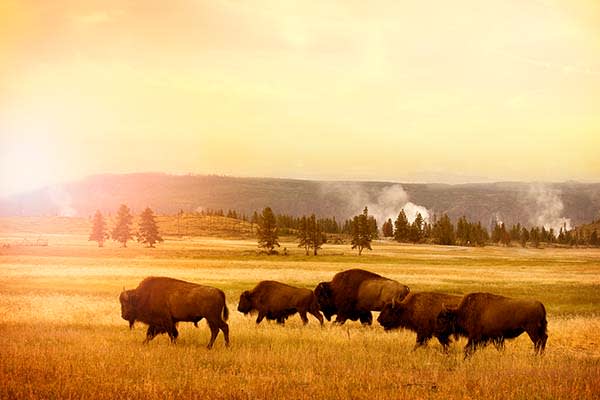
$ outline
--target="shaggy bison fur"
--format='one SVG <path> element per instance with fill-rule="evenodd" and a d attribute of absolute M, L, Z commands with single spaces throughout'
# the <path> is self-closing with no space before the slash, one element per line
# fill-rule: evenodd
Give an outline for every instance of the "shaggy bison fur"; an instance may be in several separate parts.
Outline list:
<path fill-rule="evenodd" d="M 536 355 L 544 352 L 547 339 L 547 324 L 545 307 L 540 301 L 531 300 L 515 299 L 488 293 L 472 293 L 464 296 L 457 307 L 445 307 L 438 316 L 438 327 L 447 335 L 454 333 L 468 337 L 468 342 L 464 349 L 465 358 L 469 357 L 477 348 L 483 347 L 491 341 L 499 350 L 504 346 L 504 339 L 516 338 L 525 331 L 533 343 Z"/>
<path fill-rule="evenodd" d="M 145 342 L 147 343 L 159 334 L 167 333 L 174 344 L 179 334 L 176 327 L 177 322 L 193 322 L 195 326 L 205 317 L 211 332 L 211 337 L 207 347 L 211 349 L 220 329 L 222 330 L 225 340 L 225 345 L 229 346 L 229 328 L 226 322 L 229 312 L 225 302 L 225 295 L 220 289 L 165 277 L 148 277 L 141 282 L 136 289 L 123 291 L 120 295 L 121 311 L 122 318 L 128 321 L 131 329 L 137 320 L 148 325 Z"/>
<path fill-rule="evenodd" d="M 312 314 L 323 325 L 323 318 L 319 310 L 319 306 L 316 298 L 314 294 L 311 290 L 292 286 L 282 283 L 274 281 L 263 281 L 250 291 L 245 291 L 241 294 L 237 311 L 247 314 L 253 311 L 258 311 L 256 323 L 260 323 L 265 317 L 269 320 L 276 320 L 279 324 L 284 324 L 285 320 L 292 314 L 299 313 L 304 324 L 308 323 L 307 313 Z"/>
<path fill-rule="evenodd" d="M 336 322 L 342 324 L 349 319 L 354 321 L 359 320 L 364 324 L 370 325 L 372 321 L 371 311 L 380 311 L 386 303 L 391 302 L 393 298 L 400 302 L 409 292 L 408 287 L 394 280 L 386 278 L 374 273 L 360 269 L 351 269 L 336 274 L 330 282 L 322 282 L 317 285 L 315 292 L 321 309 L 328 320 L 337 313 Z"/>
<path fill-rule="evenodd" d="M 446 352 L 450 342 L 449 336 L 440 331 L 437 327 L 437 318 L 444 305 L 451 306 L 457 306 L 461 300 L 463 296 L 450 295 L 441 293 L 429 292 L 421 292 L 419 293 L 410 293 L 400 302 L 392 301 L 384 306 L 377 320 L 383 326 L 385 330 L 389 330 L 397 328 L 404 328 L 415 332 L 417 335 L 415 348 L 421 346 L 425 346 L 431 337 L 435 336 L 443 347 Z"/>

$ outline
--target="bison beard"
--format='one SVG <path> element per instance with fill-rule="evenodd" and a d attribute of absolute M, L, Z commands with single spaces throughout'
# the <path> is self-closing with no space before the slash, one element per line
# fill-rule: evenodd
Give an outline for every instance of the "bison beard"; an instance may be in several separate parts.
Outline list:
<path fill-rule="evenodd" d="M 288 317 L 298 312 L 304 324 L 308 323 L 307 313 L 310 313 L 318 319 L 321 325 L 323 324 L 323 318 L 319 310 L 318 303 L 314 294 L 311 290 L 295 287 L 275 281 L 263 281 L 258 283 L 256 287 L 250 291 L 246 291 L 241 294 L 238 306 L 238 311 L 247 314 L 255 310 L 259 312 L 255 323 L 259 324 L 265 317 L 269 320 L 274 320 L 283 325 Z"/>
<path fill-rule="evenodd" d="M 178 322 L 193 322 L 195 326 L 205 317 L 211 331 L 211 337 L 207 347 L 211 349 L 219 331 L 223 331 L 226 346 L 229 346 L 229 330 L 226 321 L 228 317 L 228 309 L 226 305 L 224 293 L 219 289 L 165 277 L 150 277 L 143 280 L 136 289 L 124 291 L 120 294 L 121 312 L 122 318 L 128 321 L 131 329 L 136 321 L 146 323 L 148 327 L 144 343 L 147 343 L 159 334 L 167 333 L 173 344 L 179 335 L 176 326 Z"/>
<path fill-rule="evenodd" d="M 349 319 L 354 321 L 359 320 L 364 324 L 370 325 L 372 321 L 372 311 L 380 311 L 386 303 L 395 298 L 400 302 L 409 292 L 409 288 L 395 281 L 362 269 L 352 269 L 335 274 L 331 282 L 322 282 L 317 285 L 315 292 L 321 309 L 328 320 L 337 313 L 336 323 L 342 324 Z"/>
<path fill-rule="evenodd" d="M 458 305 L 462 297 L 432 292 L 422 292 L 420 293 L 410 293 L 403 301 L 399 302 L 393 301 L 385 305 L 377 320 L 382 325 L 386 331 L 397 328 L 403 328 L 411 330 L 417 334 L 415 349 L 421 346 L 425 346 L 431 337 L 435 336 L 442 346 L 446 353 L 450 342 L 449 335 L 439 330 L 437 326 L 437 317 L 445 305 Z"/>
<path fill-rule="evenodd" d="M 546 311 L 544 305 L 540 301 L 514 299 L 488 293 L 472 293 L 465 296 L 457 307 L 445 307 L 438 316 L 438 326 L 447 334 L 453 333 L 463 335 L 468 338 L 468 342 L 464 349 L 464 355 L 465 359 L 471 356 L 477 349 L 485 346 L 491 342 L 500 350 L 504 347 L 504 340 L 514 338 L 526 332 L 534 345 L 535 354 L 543 354 L 547 339 L 547 328 Z"/>

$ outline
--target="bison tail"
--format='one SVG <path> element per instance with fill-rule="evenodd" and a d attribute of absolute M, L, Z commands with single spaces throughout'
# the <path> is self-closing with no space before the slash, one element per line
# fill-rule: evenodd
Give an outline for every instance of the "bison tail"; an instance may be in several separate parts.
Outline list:
<path fill-rule="evenodd" d="M 222 314 L 222 319 L 225 321 L 227 321 L 229 316 L 229 310 L 225 302 L 224 304 Z"/>

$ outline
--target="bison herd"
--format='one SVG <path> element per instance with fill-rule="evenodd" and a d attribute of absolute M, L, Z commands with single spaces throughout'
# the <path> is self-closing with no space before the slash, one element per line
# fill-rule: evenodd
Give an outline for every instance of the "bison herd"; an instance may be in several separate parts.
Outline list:
<path fill-rule="evenodd" d="M 239 298 L 238 311 L 244 314 L 257 312 L 257 325 L 265 318 L 283 325 L 288 317 L 298 312 L 304 324 L 308 323 L 308 314 L 312 314 L 323 326 L 323 314 L 328 321 L 335 315 L 335 323 L 344 324 L 347 320 L 358 321 L 369 326 L 372 322 L 372 311 L 381 311 L 377 320 L 386 331 L 397 328 L 404 328 L 417 333 L 415 348 L 426 345 L 428 340 L 435 336 L 446 352 L 451 338 L 466 337 L 468 341 L 464 349 L 465 359 L 477 349 L 491 343 L 499 349 L 503 348 L 505 339 L 515 338 L 525 331 L 533 343 L 536 355 L 543 353 L 547 339 L 547 324 L 545 307 L 540 301 L 515 299 L 488 293 L 472 293 L 462 296 L 431 292 L 412 293 L 408 287 L 398 282 L 361 269 L 352 269 L 337 273 L 330 282 L 320 282 L 313 291 L 274 281 L 261 281 L 251 290 L 244 291 Z M 205 318 L 211 331 L 211 337 L 207 347 L 211 349 L 220 329 L 224 334 L 225 346 L 229 345 L 228 311 L 224 292 L 219 289 L 165 277 L 148 277 L 141 282 L 136 289 L 123 291 L 120 295 L 121 317 L 128 322 L 131 329 L 137 320 L 148 325 L 145 344 L 159 334 L 166 333 L 172 342 L 176 341 L 178 334 L 176 326 L 178 322 L 193 322 L 195 326 L 201 320 Z"/>

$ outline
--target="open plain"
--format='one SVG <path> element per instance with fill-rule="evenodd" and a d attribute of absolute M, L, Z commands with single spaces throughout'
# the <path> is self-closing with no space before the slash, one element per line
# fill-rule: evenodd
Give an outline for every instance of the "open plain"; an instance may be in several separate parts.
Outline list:
<path fill-rule="evenodd" d="M 0 249 L 0 398 L 136 398 L 159 399 L 191 398 L 246 399 L 265 398 L 472 399 L 569 399 L 600 398 L 600 249 L 532 249 L 491 247 L 475 248 L 408 245 L 380 241 L 359 258 L 349 245 L 325 245 L 319 257 L 307 256 L 292 242 L 281 241 L 290 255 L 269 256 L 257 254 L 256 241 L 209 238 L 171 238 L 153 250 L 134 243 L 124 249 L 111 242 L 100 249 L 82 233 L 45 235 L 48 246 L 26 246 L 17 237 L 5 233 L 0 242 L 13 245 Z M 447 356 L 434 338 L 425 349 L 413 350 L 415 335 L 407 331 L 385 332 L 377 323 L 367 328 L 354 321 L 338 327 L 327 321 L 322 329 L 311 315 L 305 328 L 297 315 L 290 317 L 284 327 L 265 322 L 255 327 L 254 316 L 243 316 L 236 311 L 238 296 L 261 280 L 272 279 L 313 289 L 319 281 L 330 280 L 335 273 L 348 268 L 364 268 L 407 284 L 412 291 L 433 290 L 456 294 L 481 291 L 541 300 L 547 308 L 549 337 L 545 356 L 534 356 L 531 342 L 525 334 L 508 342 L 503 353 L 489 346 L 464 362 L 462 355 L 465 338 L 453 343 Z M 231 348 L 226 349 L 220 334 L 212 351 L 205 348 L 210 333 L 204 320 L 195 329 L 192 323 L 180 323 L 178 344 L 172 346 L 164 334 L 144 346 L 145 327 L 138 323 L 130 332 L 127 322 L 120 318 L 119 292 L 136 287 L 140 280 L 149 275 L 174 277 L 224 289 L 230 311 Z"/>

